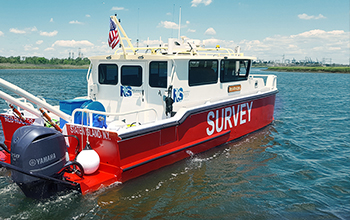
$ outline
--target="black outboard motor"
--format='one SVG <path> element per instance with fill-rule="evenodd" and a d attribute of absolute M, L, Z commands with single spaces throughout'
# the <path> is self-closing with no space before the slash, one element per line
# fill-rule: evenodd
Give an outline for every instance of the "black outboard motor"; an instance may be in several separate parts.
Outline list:
<path fill-rule="evenodd" d="M 51 177 L 60 180 L 63 178 L 63 172 L 60 172 L 64 167 L 67 161 L 66 158 L 66 143 L 63 135 L 57 131 L 46 127 L 30 125 L 21 127 L 13 134 L 11 145 L 11 164 L 22 170 L 33 174 Z M 64 190 L 64 186 L 54 181 L 48 181 L 44 179 L 31 176 L 22 173 L 14 170 L 12 170 L 12 179 L 21 189 L 27 197 L 36 198 L 47 198 L 59 191 Z"/>

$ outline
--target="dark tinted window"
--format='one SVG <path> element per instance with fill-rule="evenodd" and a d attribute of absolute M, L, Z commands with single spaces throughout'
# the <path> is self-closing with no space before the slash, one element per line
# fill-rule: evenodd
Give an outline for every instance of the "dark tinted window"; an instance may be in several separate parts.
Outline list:
<path fill-rule="evenodd" d="M 167 62 L 165 61 L 154 61 L 150 63 L 149 74 L 149 85 L 152 87 L 163 88 L 167 88 Z"/>
<path fill-rule="evenodd" d="M 142 67 L 140 66 L 122 66 L 121 69 L 121 81 L 122 85 L 129 86 L 141 86 L 142 84 Z"/>
<path fill-rule="evenodd" d="M 116 85 L 118 82 L 118 66 L 115 64 L 100 64 L 98 68 L 98 80 L 100 84 L 105 84 Z"/>
<path fill-rule="evenodd" d="M 251 61 L 247 60 L 222 60 L 221 62 L 220 75 L 220 82 L 230 82 L 234 81 L 245 80 L 248 78 Z"/>
<path fill-rule="evenodd" d="M 189 85 L 192 86 L 202 85 L 209 84 L 213 84 L 217 83 L 218 77 L 218 61 L 216 60 L 190 60 L 189 63 Z"/>

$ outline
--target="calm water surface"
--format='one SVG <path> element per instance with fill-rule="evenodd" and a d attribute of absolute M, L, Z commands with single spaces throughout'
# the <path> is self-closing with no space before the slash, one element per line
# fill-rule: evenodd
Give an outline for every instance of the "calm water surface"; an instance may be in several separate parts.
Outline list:
<path fill-rule="evenodd" d="M 277 73 L 279 92 L 276 97 L 275 120 L 273 124 L 259 131 L 244 137 L 234 142 L 228 143 L 120 185 L 116 185 L 87 196 L 82 196 L 78 193 L 73 192 L 41 201 L 37 201 L 26 198 L 9 176 L 9 171 L 0 169 L 0 219 L 155 219 L 159 218 L 172 219 L 350 219 L 350 80 L 350 74 L 304 73 Z M 0 77 L 13 83 L 34 94 L 44 97 L 51 103 L 57 105 L 57 98 L 66 99 L 86 95 L 86 70 L 0 70 Z M 253 73 L 268 73 L 254 68 Z M 6 108 L 5 102 L 0 100 L 1 109 Z"/>

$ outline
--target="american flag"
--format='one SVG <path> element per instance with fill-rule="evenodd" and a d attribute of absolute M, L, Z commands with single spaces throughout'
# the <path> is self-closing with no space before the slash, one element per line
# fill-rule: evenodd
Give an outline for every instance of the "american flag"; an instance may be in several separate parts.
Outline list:
<path fill-rule="evenodd" d="M 116 23 L 110 18 L 110 28 L 108 41 L 110 48 L 111 46 L 113 50 L 115 47 L 119 42 L 119 35 L 118 31 L 116 27 Z"/>

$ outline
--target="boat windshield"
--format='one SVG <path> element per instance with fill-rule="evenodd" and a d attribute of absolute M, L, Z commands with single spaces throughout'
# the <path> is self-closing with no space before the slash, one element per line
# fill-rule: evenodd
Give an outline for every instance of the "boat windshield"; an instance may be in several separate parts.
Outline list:
<path fill-rule="evenodd" d="M 245 80 L 248 78 L 251 62 L 250 60 L 240 60 L 229 59 L 225 60 L 221 60 L 220 76 L 220 82 L 229 82 L 236 81 Z"/>

